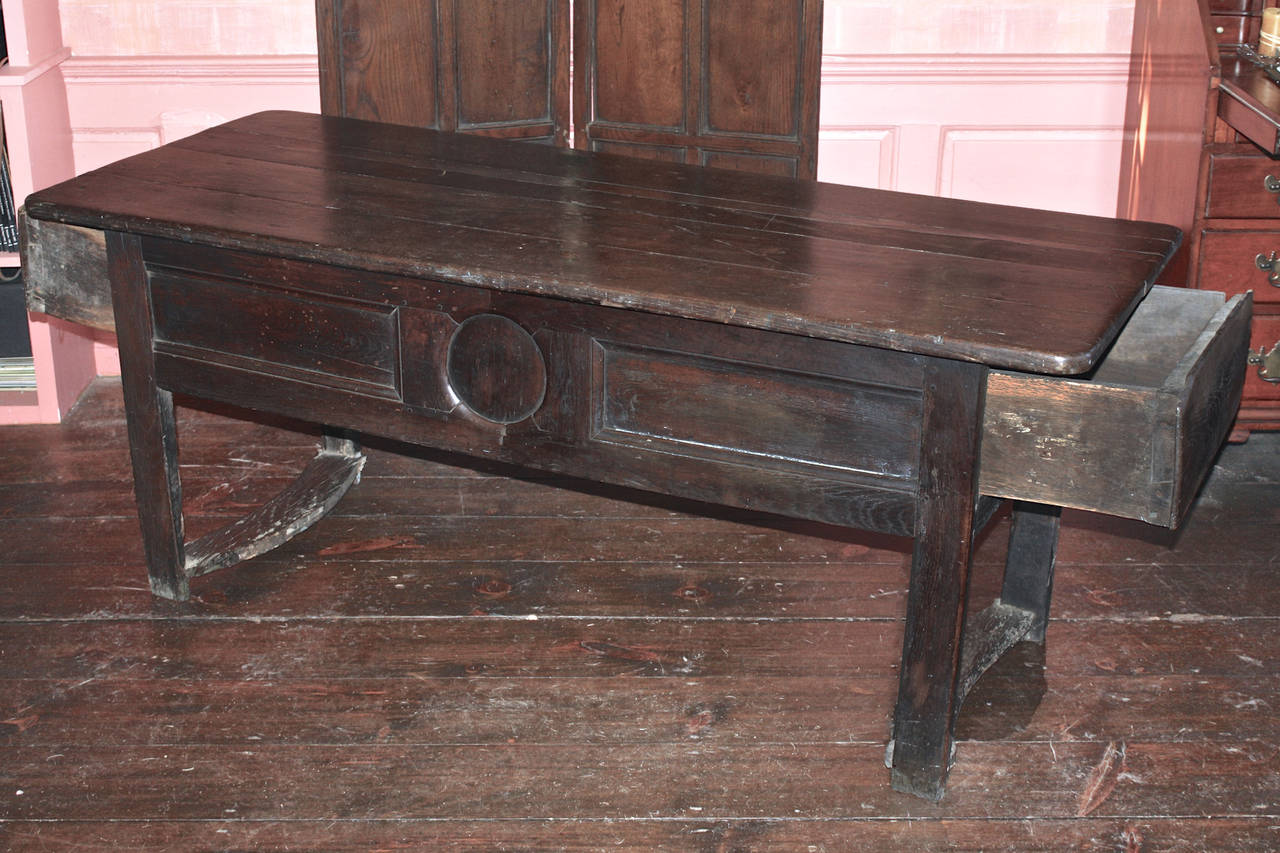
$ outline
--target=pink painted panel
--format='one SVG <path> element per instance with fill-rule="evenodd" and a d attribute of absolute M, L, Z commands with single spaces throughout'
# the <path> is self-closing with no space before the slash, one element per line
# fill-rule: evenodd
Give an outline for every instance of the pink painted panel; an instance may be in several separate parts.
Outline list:
<path fill-rule="evenodd" d="M 60 31 L 59 0 L 4 0 L 4 20 L 9 64 L 16 67 L 26 67 L 36 65 L 59 50 L 63 44 Z"/>
<path fill-rule="evenodd" d="M 74 47 L 78 56 L 149 56 L 308 55 L 317 52 L 313 0 L 59 0 L 63 42 Z"/>
<path fill-rule="evenodd" d="M 824 29 L 824 53 L 847 54 L 941 55 L 950 54 L 1058 54 L 1125 53 L 1129 50 L 1133 16 L 1133 0 L 1072 0 L 1058 3 L 1047 0 L 915 0 L 825 0 Z"/>
<path fill-rule="evenodd" d="M 1121 142 L 1121 130 L 1060 130 L 1018 127 L 1004 128 L 951 130 L 944 133 L 940 194 L 953 197 L 1097 215 L 1110 215 L 1119 178 L 1118 148 Z"/>
<path fill-rule="evenodd" d="M 123 56 L 115 57 L 72 58 L 63 65 L 72 124 L 76 172 L 83 172 L 244 115 L 267 109 L 290 109 L 319 112 L 318 68 L 315 56 L 291 57 Z"/>
<path fill-rule="evenodd" d="M 880 128 L 854 125 L 850 127 L 823 127 L 820 133 L 818 179 L 825 182 L 874 187 L 891 187 L 896 185 L 896 168 L 898 149 L 898 129 L 891 127 Z"/>
<path fill-rule="evenodd" d="M 819 152 L 819 177 L 864 184 L 856 175 L 878 175 L 877 187 L 926 194 L 957 194 L 994 203 L 1023 204 L 1104 215 L 1114 212 L 1129 61 L 1122 55 L 885 56 L 827 54 L 824 59 Z M 837 141 L 852 132 L 880 133 L 885 127 L 894 129 L 891 182 L 885 183 L 886 172 L 845 163 L 847 157 L 867 155 Z M 1003 176 L 1035 174 L 1067 162 L 1074 163 L 1069 201 L 1060 193 L 1029 200 L 1026 187 Z M 970 146 L 985 138 L 1005 142 L 998 156 L 959 156 L 946 146 L 964 137 Z M 1014 143 L 1017 138 L 1029 141 L 1024 147 Z"/>

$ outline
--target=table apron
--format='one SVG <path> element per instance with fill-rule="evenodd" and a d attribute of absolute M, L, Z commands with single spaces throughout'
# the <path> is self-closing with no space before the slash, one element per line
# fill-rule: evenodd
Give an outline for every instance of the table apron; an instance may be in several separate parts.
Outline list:
<path fill-rule="evenodd" d="M 418 444 L 682 497 L 901 535 L 912 533 L 921 441 L 922 385 L 927 357 L 862 346 L 436 281 L 394 278 L 319 265 L 222 252 L 202 270 L 202 253 L 163 245 L 146 255 L 157 384 L 164 389 Z"/>

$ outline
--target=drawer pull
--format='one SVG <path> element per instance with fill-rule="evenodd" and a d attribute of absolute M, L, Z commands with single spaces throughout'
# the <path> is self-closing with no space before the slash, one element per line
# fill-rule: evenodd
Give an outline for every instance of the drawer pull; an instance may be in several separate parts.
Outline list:
<path fill-rule="evenodd" d="M 1272 175 L 1269 174 L 1264 177 L 1264 188 L 1269 192 L 1277 194 L 1280 194 L 1280 179 L 1279 179 Z M 1280 198 L 1277 198 L 1277 202 L 1280 203 Z"/>
<path fill-rule="evenodd" d="M 1258 376 L 1265 381 L 1275 383 L 1280 383 L 1280 343 L 1277 343 L 1269 353 L 1265 352 L 1265 348 L 1261 348 L 1257 351 L 1249 350 L 1248 363 L 1256 366 Z"/>
<path fill-rule="evenodd" d="M 1267 279 L 1270 284 L 1280 288 L 1280 254 L 1273 250 L 1268 256 L 1260 253 L 1256 256 L 1255 261 L 1258 268 L 1269 273 Z"/>

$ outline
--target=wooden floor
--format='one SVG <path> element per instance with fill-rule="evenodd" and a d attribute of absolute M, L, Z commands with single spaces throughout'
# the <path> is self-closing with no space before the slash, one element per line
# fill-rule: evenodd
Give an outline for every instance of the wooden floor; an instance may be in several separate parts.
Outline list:
<path fill-rule="evenodd" d="M 937 805 L 890 791 L 883 758 L 900 652 L 908 542 L 532 478 L 513 479 L 373 446 L 364 477 L 328 519 L 270 556 L 198 581 L 190 604 L 152 600 L 144 585 L 118 382 L 100 379 L 64 426 L 0 428 L 0 848 L 18 850 L 546 849 L 551 850 L 1280 850 L 1280 434 L 1230 447 L 1181 536 L 1098 516 L 1066 514 L 1047 647 L 1022 646 L 983 679 L 967 702 L 949 794 Z M 191 535 L 219 525 L 281 486 L 309 458 L 315 436 L 183 408 L 179 427 Z M 1001 519 L 979 549 L 975 596 L 992 596 L 1008 523 Z"/>

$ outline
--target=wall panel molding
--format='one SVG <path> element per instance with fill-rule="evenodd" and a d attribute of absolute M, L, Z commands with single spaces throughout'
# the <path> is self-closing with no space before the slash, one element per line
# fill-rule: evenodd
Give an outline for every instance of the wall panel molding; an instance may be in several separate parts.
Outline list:
<path fill-rule="evenodd" d="M 819 143 L 820 161 L 820 179 L 830 182 L 889 189 L 897 186 L 897 171 L 900 128 L 891 126 L 875 127 L 853 124 L 828 124 L 820 127 Z"/>
<path fill-rule="evenodd" d="M 69 85 L 115 85 L 131 82 L 142 84 L 155 82 L 204 81 L 220 85 L 258 85 L 266 83 L 308 83 L 318 86 L 318 64 L 316 55 L 282 56 L 72 56 L 62 66 Z"/>
<path fill-rule="evenodd" d="M 851 54 L 829 53 L 822 56 L 822 77 L 824 86 L 873 81 L 953 86 L 980 83 L 1057 83 L 1074 84 L 1084 80 L 1128 81 L 1129 54 Z"/>
<path fill-rule="evenodd" d="M 319 110 L 318 65 L 316 55 L 259 56 L 151 55 L 143 56 L 73 56 L 62 64 L 71 122 L 76 171 L 82 172 L 237 117 L 266 109 Z"/>
<path fill-rule="evenodd" d="M 1043 207 L 1087 213 L 1109 213 L 1093 210 L 1099 187 L 1108 189 L 1103 201 L 1114 206 L 1114 191 L 1119 179 L 1119 161 L 1116 154 L 1122 142 L 1123 126 L 1107 127 L 954 127 L 942 129 L 937 195 L 973 199 L 1000 198 L 1001 202 L 1030 207 Z"/>
<path fill-rule="evenodd" d="M 875 54 L 829 53 L 823 56 L 818 178 L 918 193 L 951 195 L 987 201 L 1106 215 L 1114 213 L 1129 62 L 1128 54 Z M 868 141 L 882 136 L 892 154 L 876 150 Z M 875 164 L 849 158 L 877 158 Z M 887 161 L 894 165 L 887 172 L 881 164 Z"/>

